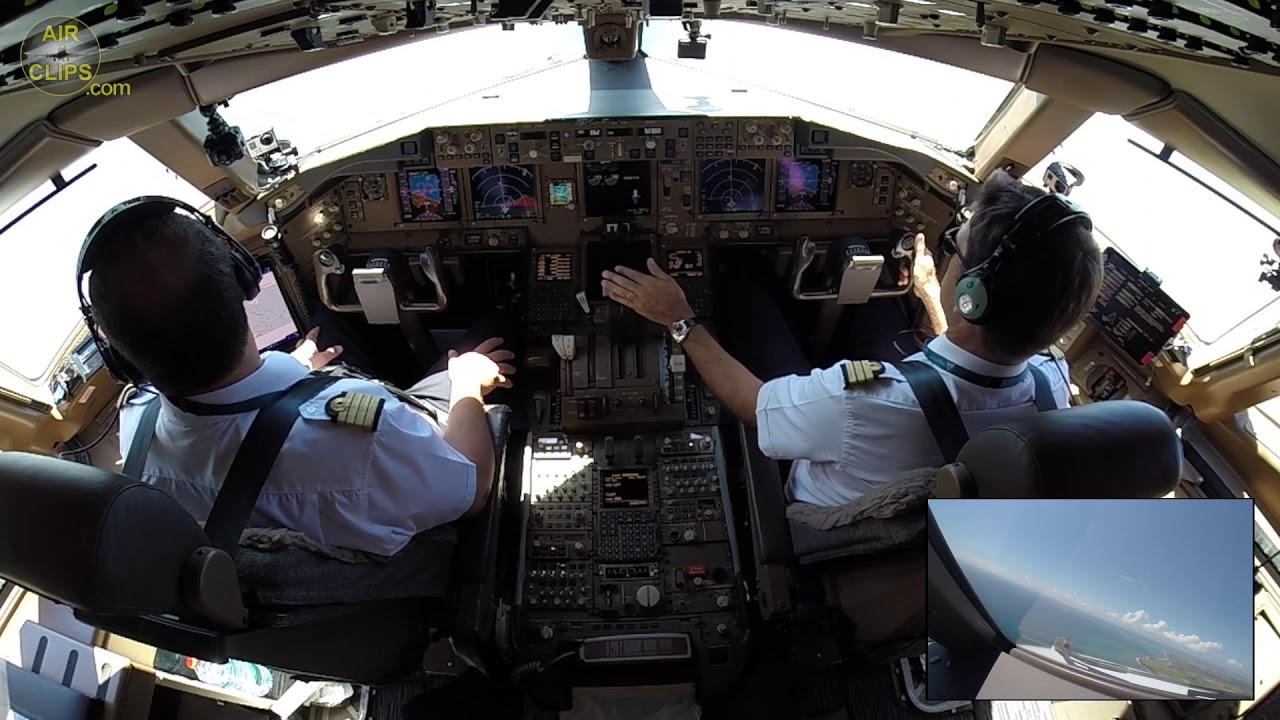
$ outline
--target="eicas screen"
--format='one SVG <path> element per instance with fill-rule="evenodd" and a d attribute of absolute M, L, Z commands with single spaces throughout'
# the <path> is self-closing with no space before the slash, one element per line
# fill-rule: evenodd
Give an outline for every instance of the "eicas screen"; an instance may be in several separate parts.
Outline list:
<path fill-rule="evenodd" d="M 461 212 L 456 170 L 450 169 L 441 170 L 429 168 L 407 168 L 399 172 L 399 190 L 401 209 L 401 217 L 404 222 L 455 222 L 461 220 Z"/>
<path fill-rule="evenodd" d="M 637 216 L 652 214 L 652 187 L 651 164 L 643 161 L 629 161 L 612 163 L 589 163 L 584 167 L 585 199 L 585 214 L 590 217 Z"/>

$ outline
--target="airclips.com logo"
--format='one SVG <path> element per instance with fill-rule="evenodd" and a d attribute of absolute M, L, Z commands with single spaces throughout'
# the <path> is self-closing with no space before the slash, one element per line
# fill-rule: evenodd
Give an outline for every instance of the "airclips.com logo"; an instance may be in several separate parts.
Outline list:
<path fill-rule="evenodd" d="M 131 87 L 126 83 L 94 83 L 101 64 L 101 48 L 98 40 L 90 28 L 80 20 L 71 17 L 55 16 L 39 21 L 27 34 L 20 49 L 21 63 L 26 76 L 37 89 L 54 96 L 71 96 L 87 91 L 88 95 L 103 96 L 131 95 Z"/>

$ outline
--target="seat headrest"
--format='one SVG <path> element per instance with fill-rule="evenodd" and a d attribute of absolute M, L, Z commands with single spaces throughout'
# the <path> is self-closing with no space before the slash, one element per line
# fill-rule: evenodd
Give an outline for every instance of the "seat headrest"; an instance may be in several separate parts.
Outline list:
<path fill-rule="evenodd" d="M 0 576 L 72 608 L 105 615 L 185 613 L 179 581 L 183 566 L 194 551 L 209 542 L 194 518 L 167 493 L 119 474 L 65 460 L 19 452 L 0 452 Z"/>
<path fill-rule="evenodd" d="M 1037 414 L 991 427 L 969 440 L 956 459 L 967 469 L 981 498 L 1067 498 L 1090 499 L 1125 498 L 1159 498 L 1173 491 L 1180 479 L 1182 464 L 1181 442 L 1167 416 L 1155 407 L 1137 400 L 1116 400 Z"/>

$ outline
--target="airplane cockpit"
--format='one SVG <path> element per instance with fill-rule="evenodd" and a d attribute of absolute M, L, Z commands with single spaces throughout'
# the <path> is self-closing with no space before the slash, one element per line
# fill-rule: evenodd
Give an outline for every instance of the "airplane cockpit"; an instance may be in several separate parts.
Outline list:
<path fill-rule="evenodd" d="M 93 218 L 69 219 L 77 187 L 107 196 L 130 180 L 82 159 L 107 149 L 161 169 L 129 195 L 169 194 L 199 209 L 254 256 L 262 285 L 245 310 L 259 351 L 288 351 L 317 326 L 320 344 L 347 343 L 348 372 L 402 393 L 436 366 L 476 321 L 498 312 L 510 320 L 517 374 L 485 405 L 498 465 L 482 511 L 418 538 L 396 556 L 375 557 L 241 524 L 230 548 L 169 497 L 123 473 L 130 450 L 114 441 L 125 393 L 81 320 L 38 373 L 0 353 L 0 662 L 15 697 L 49 699 L 85 681 L 49 679 L 44 657 L 74 647 L 117 669 L 93 685 L 110 718 L 202 717 L 192 697 L 283 718 L 390 717 L 406 705 L 406 686 L 435 699 L 479 678 L 502 711 L 468 717 L 1003 717 L 996 701 L 931 697 L 927 681 L 937 640 L 987 645 L 925 511 L 930 498 L 1252 498 L 1256 504 L 1254 589 L 1258 648 L 1254 701 L 1151 691 L 1106 717 L 1181 718 L 1211 702 L 1250 718 L 1280 679 L 1280 572 L 1273 568 L 1280 471 L 1260 414 L 1280 373 L 1271 300 L 1211 343 L 1192 329 L 1229 302 L 1183 299 L 1188 273 L 1165 281 L 1150 269 L 1165 250 L 1132 250 L 1118 209 L 1095 214 L 1094 237 L 1103 249 L 1103 286 L 1087 317 L 1047 347 L 1072 406 L 973 435 L 952 464 L 926 468 L 883 512 L 815 518 L 786 495 L 790 463 L 765 456 L 754 426 L 729 410 L 675 336 L 605 294 L 602 274 L 653 262 L 678 285 L 700 323 L 734 352 L 735 328 L 760 322 L 743 290 L 768 294 L 814 369 L 853 359 L 891 363 L 919 351 L 932 335 L 914 284 L 921 251 L 947 268 L 946 238 L 968 220 L 973 194 L 996 171 L 1089 206 L 1115 202 L 1114 180 L 1062 149 L 1096 118 L 1116 121 L 1164 144 L 1146 162 L 1197 164 L 1199 193 L 1264 227 L 1280 210 L 1280 154 L 1262 109 L 1244 109 L 1220 88 L 1276 98 L 1280 36 L 1251 10 L 1155 4 L 924 3 L 643 3 L 293 3 L 247 0 L 206 3 L 115 2 L 59 19 L 92 32 L 95 69 L 80 89 L 77 75 L 33 78 L 34 59 L 0 54 L 0 100 L 21 122 L 0 121 L 0 244 L 64 235 L 69 260 Z M 851 110 L 831 60 L 828 98 L 697 69 L 735 31 L 851 45 L 885 63 L 856 72 L 892 74 L 899 60 L 1008 82 L 966 148 Z M 499 55 L 511 30 L 581 40 L 529 72 L 496 71 L 475 93 L 443 88 L 406 54 L 454 28 Z M 397 67 L 406 91 L 452 95 L 403 112 L 357 107 L 358 80 Z M 276 691 L 259 696 L 209 681 L 208 666 L 236 661 L 269 669 Z M 14 274 L 7 299 L 45 282 L 70 289 L 71 263 Z M 296 126 L 368 110 L 363 127 L 312 143 Z M 0 17 L 21 48 L 53 7 L 39 2 Z M 852 357 L 846 343 L 886 317 L 895 329 L 871 357 Z M 1230 277 L 1259 294 L 1252 234 L 1222 255 L 1250 256 Z M 5 345 L 32 331 L 17 305 L 0 308 Z M 793 685 L 767 709 L 746 688 Z M 1100 687 L 1094 671 L 1089 699 L 1126 699 L 1123 688 Z M 0 698 L 32 717 L 80 717 L 13 702 Z M 71 44 L 64 65 L 90 49 L 55 33 L 51 47 Z M 275 92 L 281 105 L 251 117 L 244 109 Z M 675 60 L 648 50 L 655 38 L 675 42 Z M 344 81 L 311 79 L 353 63 Z M 326 687 L 351 690 L 325 710 Z M 177 178 L 190 192 L 154 190 Z M 933 634 L 937 617 L 961 626 Z"/>

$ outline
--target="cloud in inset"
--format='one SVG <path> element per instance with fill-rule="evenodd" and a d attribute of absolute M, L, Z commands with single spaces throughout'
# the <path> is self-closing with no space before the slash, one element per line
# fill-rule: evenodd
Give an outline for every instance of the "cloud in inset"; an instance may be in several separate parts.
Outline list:
<path fill-rule="evenodd" d="M 1230 659 L 1227 661 L 1227 665 L 1234 668 L 1241 668 L 1244 666 L 1240 662 L 1234 659 Z"/>
<path fill-rule="evenodd" d="M 1127 623 L 1135 623 L 1148 617 L 1144 610 L 1139 610 L 1132 613 L 1126 613 L 1121 619 Z"/>
<path fill-rule="evenodd" d="M 1159 631 L 1163 630 L 1167 627 L 1167 623 L 1162 620 L 1158 622 L 1151 624 L 1145 624 L 1142 626 L 1144 630 L 1155 631 Z"/>

